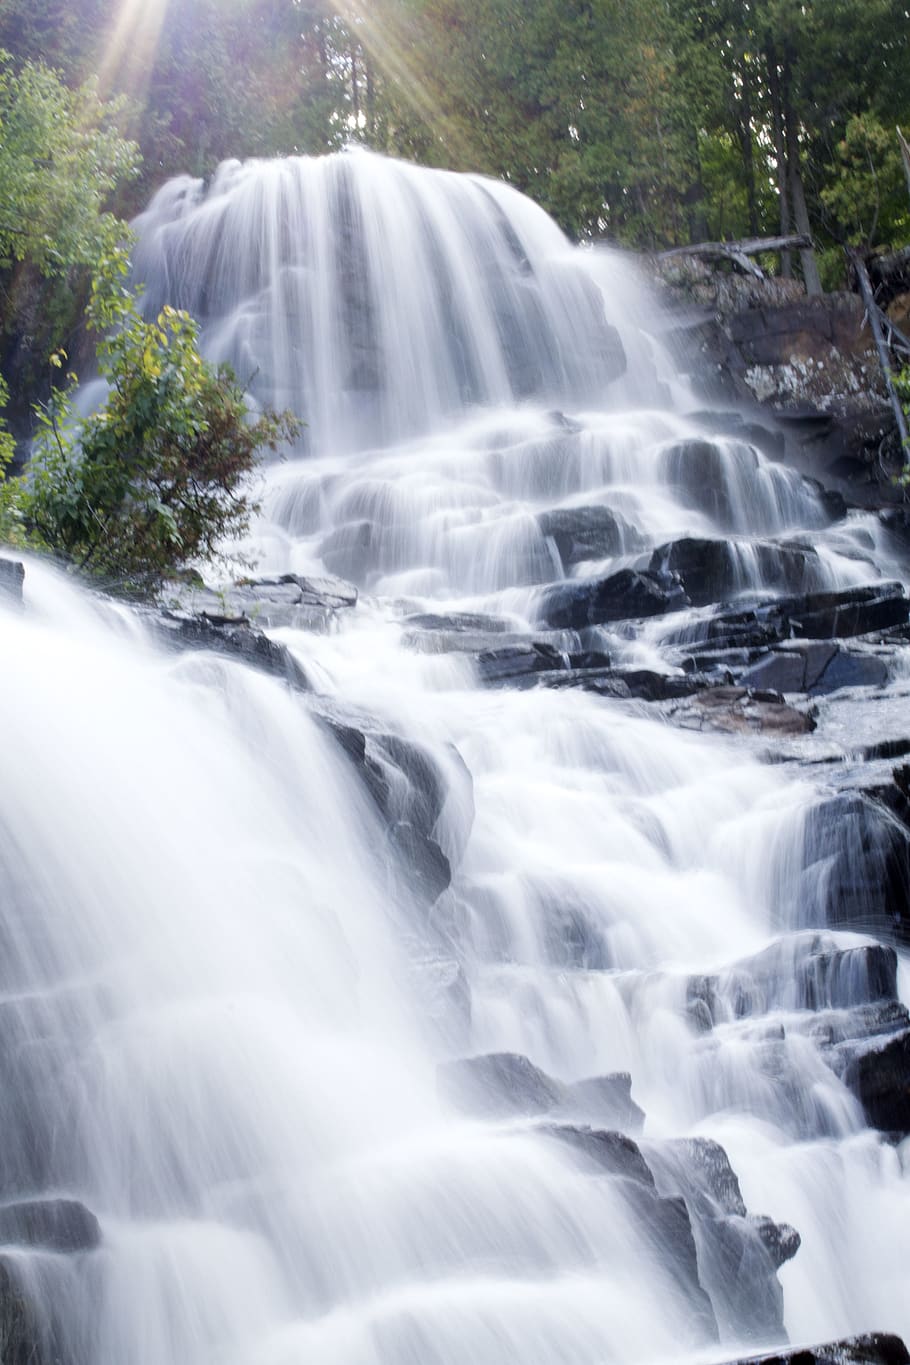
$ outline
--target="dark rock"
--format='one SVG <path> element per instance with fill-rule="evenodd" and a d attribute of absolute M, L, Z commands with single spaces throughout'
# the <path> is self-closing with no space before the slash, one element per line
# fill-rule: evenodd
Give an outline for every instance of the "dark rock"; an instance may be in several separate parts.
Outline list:
<path fill-rule="evenodd" d="M 906 1029 L 883 1042 L 876 1039 L 869 1046 L 850 1050 L 852 1054 L 843 1073 L 843 1081 L 861 1103 L 870 1126 L 880 1130 L 905 1136 L 910 1132 L 910 1029 Z"/>
<path fill-rule="evenodd" d="M 910 942 L 910 829 L 881 803 L 854 792 L 842 792 L 818 804 L 807 813 L 804 829 L 804 867 L 797 893 L 805 920 L 838 928 L 883 934 L 903 942 Z"/>
<path fill-rule="evenodd" d="M 795 1256 L 801 1245 L 801 1235 L 789 1224 L 777 1223 L 766 1215 L 752 1215 L 749 1221 L 767 1250 L 776 1270 Z"/>
<path fill-rule="evenodd" d="M 209 650 L 235 658 L 255 668 L 285 680 L 292 686 L 303 691 L 310 691 L 310 684 L 304 670 L 285 646 L 272 640 L 246 620 L 213 620 L 203 616 L 186 616 L 165 609 L 158 617 L 159 636 L 172 647 Z"/>
<path fill-rule="evenodd" d="M 603 505 L 552 509 L 539 514 L 537 520 L 541 533 L 552 539 L 565 571 L 577 563 L 595 559 L 602 559 L 635 552 L 642 547 L 642 539 L 638 532 L 618 513 Z"/>
<path fill-rule="evenodd" d="M 766 541 L 743 542 L 702 539 L 687 537 L 664 545 L 653 551 L 648 570 L 655 575 L 677 574 L 692 605 L 703 606 L 724 600 L 747 589 L 762 587 L 801 593 L 816 586 L 820 578 L 821 570 L 816 552 L 812 547 Z"/>
<path fill-rule="evenodd" d="M 689 604 L 678 582 L 663 574 L 625 569 L 605 579 L 573 580 L 546 588 L 540 595 L 538 610 L 540 619 L 553 628 L 579 630 L 587 626 L 654 616 L 679 609 Z"/>
<path fill-rule="evenodd" d="M 714 1309 L 700 1279 L 698 1258 L 692 1224 L 685 1199 L 674 1196 L 666 1197 L 638 1181 L 628 1181 L 624 1188 L 626 1200 L 660 1264 L 674 1279 L 685 1297 L 693 1320 L 692 1325 L 699 1339 L 718 1340 L 719 1334 Z"/>
<path fill-rule="evenodd" d="M 789 1349 L 782 1352 L 739 1358 L 735 1361 L 729 1361 L 726 1365 L 910 1365 L 910 1355 L 900 1338 L 892 1335 L 875 1333 L 819 1345 Z"/>
<path fill-rule="evenodd" d="M 705 513 L 723 528 L 732 528 L 736 519 L 731 490 L 731 474 L 744 473 L 758 467 L 758 457 L 748 445 L 737 445 L 735 455 L 723 450 L 713 442 L 705 440 L 690 440 L 674 444 L 665 451 L 662 458 L 663 474 L 666 481 L 678 487 L 685 503 Z M 730 463 L 735 459 L 739 466 L 739 470 L 731 470 Z"/>
<path fill-rule="evenodd" d="M 827 640 L 867 634 L 907 624 L 910 614 L 910 607 L 902 584 L 889 582 L 835 591 L 812 593 L 798 598 L 780 601 L 771 608 L 788 622 L 795 637 Z"/>
<path fill-rule="evenodd" d="M 0 1358 L 4 1365 L 57 1365 L 63 1356 L 43 1304 L 37 1302 L 33 1288 L 23 1277 L 14 1259 L 0 1256 Z"/>
<path fill-rule="evenodd" d="M 101 1244 L 101 1229 L 97 1218 L 82 1204 L 73 1200 L 54 1199 L 29 1201 L 0 1206 L 0 1242 L 17 1244 L 61 1252 L 76 1252 L 96 1249 Z"/>
<path fill-rule="evenodd" d="M 450 862 L 437 842 L 408 821 L 398 821 L 390 827 L 390 840 L 398 855 L 408 868 L 410 889 L 418 902 L 429 905 L 436 901 L 451 884 L 452 872 Z"/>
<path fill-rule="evenodd" d="M 25 568 L 22 562 L 0 557 L 0 598 L 6 603 L 10 600 L 21 605 L 23 601 L 23 587 L 25 575 Z"/>
<path fill-rule="evenodd" d="M 780 737 L 789 737 L 812 732 L 817 726 L 811 715 L 788 705 L 776 694 L 759 692 L 741 687 L 725 686 L 706 688 L 679 705 L 669 707 L 668 716 L 685 729 L 714 731 L 727 734 L 749 733 Z"/>
<path fill-rule="evenodd" d="M 542 642 L 530 642 L 523 645 L 516 645 L 501 649 L 484 651 L 476 656 L 476 666 L 480 680 L 489 685 L 508 683 L 513 684 L 522 680 L 534 681 L 538 673 L 567 667 L 567 658 L 553 646 Z"/>

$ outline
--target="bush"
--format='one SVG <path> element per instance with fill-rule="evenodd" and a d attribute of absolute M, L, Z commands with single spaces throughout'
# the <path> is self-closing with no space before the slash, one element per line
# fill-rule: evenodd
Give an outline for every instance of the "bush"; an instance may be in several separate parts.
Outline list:
<path fill-rule="evenodd" d="M 144 594 L 197 563 L 221 557 L 223 544 L 244 535 L 256 506 L 249 494 L 249 477 L 265 448 L 274 450 L 297 435 L 298 423 L 288 414 L 265 413 L 253 419 L 247 408 L 243 389 L 227 366 L 213 367 L 199 356 L 197 325 L 187 313 L 166 307 L 155 320 L 144 319 L 124 281 L 129 267 L 123 250 L 110 253 L 94 282 L 88 313 L 89 326 L 103 335 L 98 351 L 100 373 L 110 386 L 106 403 L 82 421 L 73 414 L 72 393 L 75 377 L 38 412 L 39 430 L 31 465 L 18 490 L 19 509 L 31 538 L 75 567 L 124 592 Z M 66 355 L 58 351 L 51 363 L 62 367 Z"/>

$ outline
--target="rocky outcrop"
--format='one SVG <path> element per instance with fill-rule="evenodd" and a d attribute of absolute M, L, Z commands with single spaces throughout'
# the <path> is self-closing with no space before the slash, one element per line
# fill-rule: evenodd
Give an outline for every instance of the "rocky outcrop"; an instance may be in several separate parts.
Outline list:
<path fill-rule="evenodd" d="M 299 690 L 310 691 L 310 683 L 303 668 L 284 645 L 272 640 L 261 630 L 244 617 L 233 618 L 198 616 L 163 610 L 156 621 L 159 639 L 174 648 L 208 650 L 235 658 L 248 665 L 282 679 Z"/>
<path fill-rule="evenodd" d="M 631 1097 L 631 1079 L 628 1073 L 618 1073 L 567 1083 L 555 1080 L 533 1064 L 527 1057 L 511 1053 L 493 1053 L 447 1062 L 438 1067 L 438 1082 L 441 1094 L 457 1108 L 479 1115 L 498 1118 L 561 1115 L 572 1119 L 593 1120 L 627 1131 L 639 1131 L 645 1115 Z"/>
<path fill-rule="evenodd" d="M 751 734 L 775 737 L 797 736 L 811 732 L 815 727 L 814 717 L 809 713 L 786 703 L 780 695 L 736 686 L 709 687 L 697 692 L 689 699 L 669 709 L 668 716 L 682 728 L 698 731 L 712 731 L 725 734 Z"/>
<path fill-rule="evenodd" d="M 579 630 L 588 626 L 655 616 L 690 605 L 681 584 L 670 576 L 651 571 L 625 569 L 605 578 L 590 580 L 570 580 L 545 589 L 539 596 L 538 618 L 550 628 Z"/>
<path fill-rule="evenodd" d="M 0 1244 L 14 1244 L 60 1252 L 94 1251 L 101 1243 L 101 1229 L 98 1220 L 93 1213 L 78 1201 L 59 1199 L 23 1201 L 0 1206 Z"/>

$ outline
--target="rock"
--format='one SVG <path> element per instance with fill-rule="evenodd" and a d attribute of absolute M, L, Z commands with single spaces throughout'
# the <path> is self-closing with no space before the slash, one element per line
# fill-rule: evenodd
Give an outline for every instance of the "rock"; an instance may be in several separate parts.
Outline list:
<path fill-rule="evenodd" d="M 511 628 L 510 623 L 504 619 L 479 613 L 454 612 L 445 614 L 435 613 L 419 613 L 406 616 L 402 624 L 412 629 L 434 632 L 451 633 L 466 632 L 488 634 L 507 633 Z"/>
<path fill-rule="evenodd" d="M 575 1082 L 564 1087 L 560 1108 L 567 1115 L 593 1119 L 633 1132 L 639 1132 L 644 1125 L 645 1113 L 631 1097 L 631 1075 L 623 1072 L 594 1077 Z"/>
<path fill-rule="evenodd" d="M 862 1105 L 869 1124 L 879 1130 L 904 1136 L 910 1134 L 910 1027 L 883 1042 L 877 1039 L 867 1046 L 855 1049 L 847 1045 L 848 1052 L 852 1053 L 843 1074 L 843 1081 Z"/>
<path fill-rule="evenodd" d="M 444 1063 L 437 1068 L 438 1085 L 443 1096 L 458 1108 L 489 1117 L 529 1116 L 547 1114 L 559 1104 L 563 1088 L 523 1056 L 509 1052 L 483 1055 Z"/>
<path fill-rule="evenodd" d="M 708 730 L 726 734 L 748 733 L 779 737 L 790 737 L 811 732 L 817 727 L 812 715 L 786 704 L 776 694 L 757 692 L 743 687 L 724 686 L 706 688 L 679 705 L 670 706 L 668 716 L 683 728 L 702 731 Z"/>
<path fill-rule="evenodd" d="M 738 1358 L 726 1365 L 910 1365 L 910 1355 L 899 1336 L 874 1333 L 819 1345 L 788 1349 L 783 1352 Z"/>
<path fill-rule="evenodd" d="M 286 646 L 272 640 L 245 619 L 212 619 L 205 616 L 187 616 L 165 609 L 157 617 L 158 633 L 165 643 L 177 648 L 209 650 L 236 658 L 257 669 L 283 679 L 293 687 L 303 691 L 310 691 L 310 684 L 305 672 Z"/>
<path fill-rule="evenodd" d="M 821 569 L 815 549 L 807 546 L 763 541 L 753 542 L 703 539 L 688 537 L 661 545 L 653 552 L 648 569 L 654 575 L 677 574 L 692 605 L 703 606 L 722 601 L 747 589 L 760 587 L 779 589 L 792 593 L 814 588 L 820 580 Z"/>
<path fill-rule="evenodd" d="M 55 1365 L 67 1356 L 60 1349 L 44 1306 L 37 1303 L 30 1292 L 30 1287 L 13 1258 L 0 1257 L 0 1359 L 4 1365 Z"/>
<path fill-rule="evenodd" d="M 220 623 L 244 620 L 262 629 L 284 626 L 325 632 L 334 622 L 339 612 L 355 607 L 359 590 L 352 584 L 335 577 L 308 577 L 286 574 L 276 577 L 240 580 L 220 591 L 205 587 L 169 589 L 169 603 L 179 614 L 196 616 Z"/>
<path fill-rule="evenodd" d="M 910 607 L 903 587 L 900 583 L 888 582 L 829 592 L 819 592 L 784 600 L 773 605 L 772 611 L 787 621 L 795 637 L 827 640 L 868 634 L 907 624 L 910 619 Z"/>
<path fill-rule="evenodd" d="M 0 1206 L 0 1243 L 15 1244 L 61 1252 L 77 1252 L 97 1249 L 101 1242 L 101 1229 L 97 1218 L 82 1204 L 73 1200 L 54 1199 L 29 1201 Z"/>
<path fill-rule="evenodd" d="M 374 544 L 374 526 L 368 520 L 338 526 L 324 538 L 319 547 L 319 555 L 328 572 L 350 579 L 362 587 L 370 572 L 376 567 L 377 548 Z"/>
<path fill-rule="evenodd" d="M 663 479 L 679 488 L 685 504 L 705 513 L 721 527 L 733 529 L 737 520 L 731 485 L 731 474 L 734 481 L 743 481 L 758 465 L 757 454 L 747 445 L 738 445 L 733 453 L 708 440 L 691 440 L 673 444 L 662 454 Z"/>
<path fill-rule="evenodd" d="M 530 641 L 526 644 L 514 645 L 501 649 L 483 651 L 476 656 L 475 663 L 480 681 L 488 685 L 529 681 L 533 683 L 539 673 L 564 668 L 567 663 L 566 657 L 551 645 L 541 642 Z"/>
<path fill-rule="evenodd" d="M 891 671 L 885 658 L 867 651 L 845 649 L 834 641 L 801 640 L 786 642 L 740 674 L 739 685 L 775 690 L 784 693 L 802 692 L 812 696 L 829 694 L 841 688 L 857 686 L 880 687 L 887 683 Z"/>
<path fill-rule="evenodd" d="M 587 626 L 654 616 L 679 609 L 689 604 L 677 580 L 662 574 L 625 569 L 604 579 L 574 580 L 554 585 L 543 590 L 538 600 L 539 618 L 552 628 L 579 630 Z"/>
<path fill-rule="evenodd" d="M 22 562 L 0 557 L 0 602 L 7 606 L 10 601 L 17 604 L 23 604 L 23 587 L 25 575 L 25 568 Z"/>
<path fill-rule="evenodd" d="M 719 1337 L 717 1321 L 710 1297 L 703 1286 L 699 1271 L 699 1262 L 690 1214 L 684 1199 L 676 1196 L 664 1196 L 640 1182 L 630 1181 L 625 1184 L 624 1193 L 628 1204 L 651 1247 L 652 1254 L 676 1282 L 686 1302 L 692 1328 L 697 1341 L 717 1341 Z"/>
<path fill-rule="evenodd" d="M 624 1133 L 568 1124 L 554 1124 L 546 1124 L 541 1131 L 580 1152 L 596 1171 L 639 1181 L 650 1188 L 654 1188 L 654 1177 L 637 1143 Z"/>
<path fill-rule="evenodd" d="M 479 1115 L 494 1117 L 559 1115 L 571 1119 L 591 1120 L 634 1131 L 641 1127 L 645 1115 L 631 1098 L 631 1079 L 627 1073 L 595 1077 L 568 1084 L 552 1079 L 523 1055 L 511 1053 L 493 1053 L 442 1063 L 437 1070 L 439 1090 L 456 1107 Z"/>
<path fill-rule="evenodd" d="M 910 831 L 902 821 L 880 803 L 856 792 L 841 792 L 821 802 L 807 813 L 804 828 L 804 869 L 796 892 L 804 920 L 859 932 L 883 934 L 904 943 L 910 942 Z"/>
<path fill-rule="evenodd" d="M 767 1250 L 776 1270 L 795 1256 L 801 1245 L 801 1236 L 790 1224 L 777 1223 L 766 1215 L 752 1215 L 749 1221 Z"/>
<path fill-rule="evenodd" d="M 691 977 L 687 986 L 687 1007 L 700 1030 L 726 1021 L 764 1015 L 774 1010 L 852 1010 L 858 1006 L 897 1000 L 897 956 L 893 948 L 873 942 L 853 948 L 839 948 L 831 936 L 810 931 L 782 938 L 754 956 L 743 959 L 717 974 Z"/>
<path fill-rule="evenodd" d="M 643 543 L 640 535 L 620 514 L 603 505 L 552 509 L 538 514 L 537 521 L 542 535 L 552 539 L 565 571 L 577 563 L 632 553 L 640 549 Z"/>

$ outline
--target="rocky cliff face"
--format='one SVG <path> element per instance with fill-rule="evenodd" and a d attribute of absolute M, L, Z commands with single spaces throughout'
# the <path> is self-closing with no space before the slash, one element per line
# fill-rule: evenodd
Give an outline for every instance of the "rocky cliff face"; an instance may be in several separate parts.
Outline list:
<path fill-rule="evenodd" d="M 658 291 L 671 319 L 668 340 L 681 367 L 704 400 L 754 411 L 778 433 L 788 456 L 825 480 L 842 479 L 855 501 L 867 504 L 888 503 L 900 497 L 891 480 L 902 459 L 897 432 L 861 299 L 852 293 L 832 293 L 819 298 L 807 298 L 799 281 L 745 277 L 695 259 L 675 259 L 657 264 Z"/>

